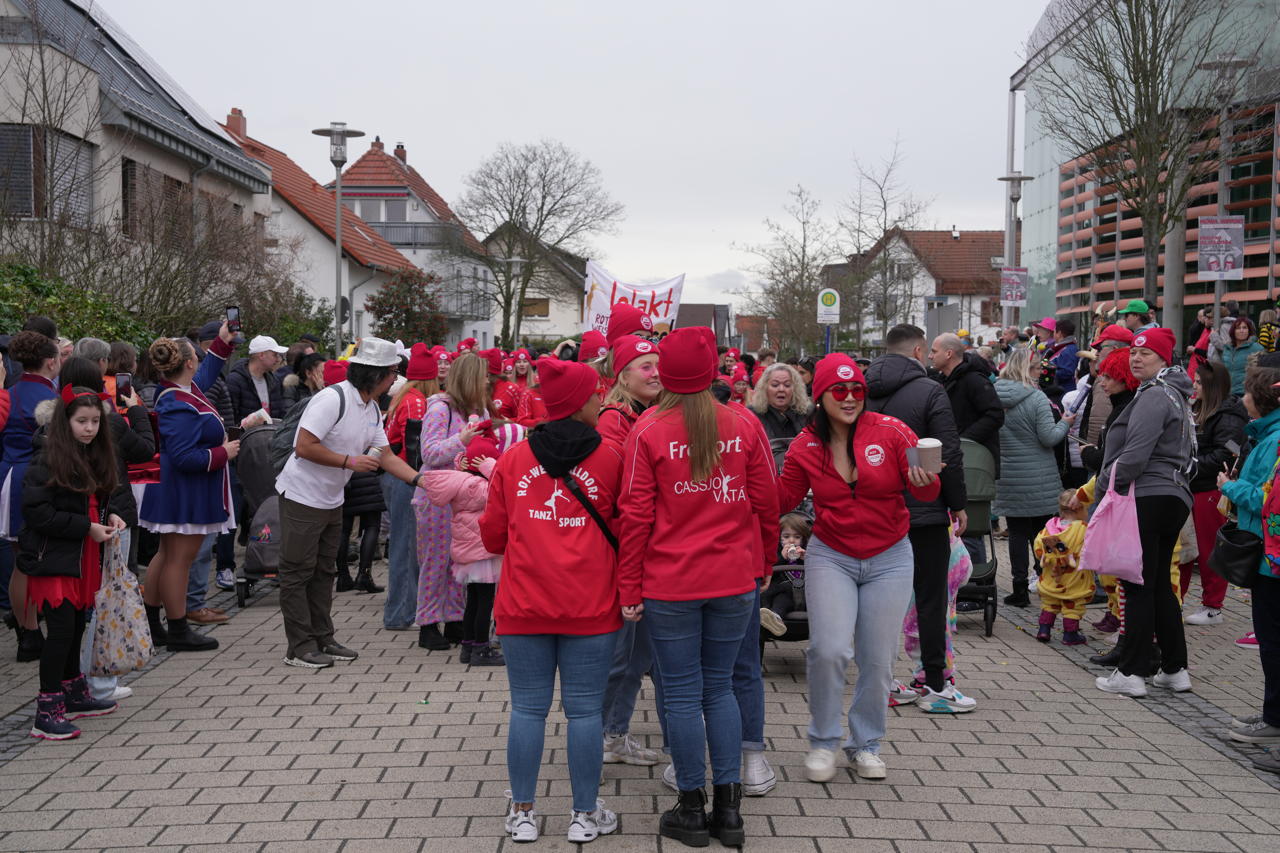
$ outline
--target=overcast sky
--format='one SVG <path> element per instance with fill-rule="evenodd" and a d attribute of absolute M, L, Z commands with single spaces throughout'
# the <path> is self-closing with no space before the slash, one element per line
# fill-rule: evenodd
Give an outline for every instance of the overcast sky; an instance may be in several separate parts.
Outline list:
<path fill-rule="evenodd" d="M 1002 229 L 1004 160 L 1008 77 L 1019 67 L 1022 47 L 1046 4 L 1040 0 L 925 0 L 891 3 L 851 0 L 623 3 L 570 0 L 492 0 L 483 4 L 432 2 L 334 2 L 330 0 L 101 0 L 101 6 L 213 116 L 221 121 L 233 105 L 246 111 L 249 134 L 286 152 L 323 183 L 332 178 L 325 141 L 309 133 L 335 119 L 408 148 L 409 162 L 449 201 L 459 195 L 465 175 L 501 143 L 557 138 L 599 165 L 610 193 L 627 208 L 619 230 L 593 243 L 606 266 L 622 280 L 647 281 L 687 273 L 686 301 L 732 301 L 726 290 L 745 284 L 750 259 L 732 245 L 763 240 L 762 219 L 779 216 L 789 189 L 803 183 L 833 216 L 854 185 L 853 157 L 875 162 L 901 137 L 908 187 L 932 201 L 928 217 L 937 228 Z M 369 140 L 353 140 L 350 159 L 364 152 Z"/>

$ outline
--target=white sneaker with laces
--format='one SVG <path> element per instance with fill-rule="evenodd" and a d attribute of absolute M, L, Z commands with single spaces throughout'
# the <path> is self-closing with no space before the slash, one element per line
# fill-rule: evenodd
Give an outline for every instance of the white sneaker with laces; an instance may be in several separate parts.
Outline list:
<path fill-rule="evenodd" d="M 1187 669 L 1183 668 L 1173 673 L 1157 672 L 1152 679 L 1152 686 L 1165 688 L 1175 692 L 1188 692 L 1192 690 L 1192 683 Z"/>
<path fill-rule="evenodd" d="M 885 763 L 879 755 L 866 750 L 858 750 L 854 756 L 855 771 L 859 778 L 873 780 L 886 779 L 887 771 Z"/>
<path fill-rule="evenodd" d="M 742 756 L 742 789 L 744 795 L 754 797 L 763 796 L 770 792 L 776 785 L 776 775 L 767 761 L 762 751 L 743 751 Z"/>
<path fill-rule="evenodd" d="M 654 766 L 661 760 L 659 754 L 654 750 L 643 747 L 629 733 L 615 736 L 606 735 L 604 739 L 603 756 L 604 763 L 620 763 L 638 766 Z"/>
<path fill-rule="evenodd" d="M 117 686 L 111 695 L 105 698 L 107 701 L 116 702 L 130 697 L 133 695 L 133 691 L 130 687 L 124 686 Z"/>
<path fill-rule="evenodd" d="M 1247 730 L 1263 720 L 1262 714 L 1255 714 L 1251 715 L 1234 717 L 1229 724 L 1230 729 L 1239 730 Z"/>
<path fill-rule="evenodd" d="M 1147 693 L 1145 679 L 1137 675 L 1125 676 L 1116 668 L 1109 676 L 1095 678 L 1095 683 L 1098 689 L 1110 693 L 1129 696 L 1133 698 L 1145 697 Z"/>
<path fill-rule="evenodd" d="M 669 763 L 665 768 L 662 775 L 662 780 L 667 787 L 678 793 L 679 789 L 677 778 L 673 763 Z"/>
<path fill-rule="evenodd" d="M 236 589 L 236 580 L 234 570 L 225 568 L 220 569 L 216 572 L 215 585 L 220 589 L 227 591 Z"/>
<path fill-rule="evenodd" d="M 538 841 L 539 833 L 535 812 L 533 808 L 526 810 L 517 810 L 513 799 L 509 805 L 509 810 L 505 823 L 505 829 L 509 834 L 513 842 L 524 843 Z M 507 790 L 506 795 L 511 798 L 511 791 Z"/>
<path fill-rule="evenodd" d="M 920 697 L 920 693 L 912 687 L 901 682 L 900 680 L 894 679 L 889 692 L 889 707 L 894 707 L 906 704 L 912 704 L 918 701 Z"/>
<path fill-rule="evenodd" d="M 1204 626 L 1208 626 L 1221 624 L 1224 620 L 1221 610 L 1206 607 L 1202 607 L 1185 618 L 1185 623 L 1189 625 Z"/>
<path fill-rule="evenodd" d="M 591 812 L 572 811 L 567 837 L 570 842 L 587 843 L 596 839 L 599 835 L 610 834 L 618 829 L 618 817 L 615 813 L 604 808 L 604 803 L 603 799 L 597 799 L 597 809 Z"/>
<path fill-rule="evenodd" d="M 760 623 L 763 628 L 775 637 L 779 637 L 785 634 L 787 630 L 785 623 L 779 614 L 768 608 L 760 608 Z"/>
<path fill-rule="evenodd" d="M 829 782 L 836 775 L 837 750 L 821 748 L 812 748 L 805 760 L 805 767 L 807 778 L 811 781 L 817 783 Z"/>
<path fill-rule="evenodd" d="M 918 698 L 917 706 L 927 713 L 949 713 L 954 714 L 972 712 L 976 707 L 976 700 L 963 694 L 952 684 L 948 683 L 942 691 L 934 691 L 926 685 Z"/>

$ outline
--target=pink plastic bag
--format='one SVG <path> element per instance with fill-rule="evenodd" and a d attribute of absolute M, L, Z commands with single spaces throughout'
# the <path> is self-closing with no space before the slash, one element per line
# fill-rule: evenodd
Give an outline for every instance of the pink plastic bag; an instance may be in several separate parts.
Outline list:
<path fill-rule="evenodd" d="M 1143 554 L 1140 539 L 1136 503 L 1132 483 L 1128 495 L 1118 493 L 1115 488 L 1115 469 L 1113 465 L 1108 488 L 1097 509 L 1089 520 L 1081 553 L 1079 569 L 1115 576 L 1119 579 L 1139 585 L 1143 583 Z"/>

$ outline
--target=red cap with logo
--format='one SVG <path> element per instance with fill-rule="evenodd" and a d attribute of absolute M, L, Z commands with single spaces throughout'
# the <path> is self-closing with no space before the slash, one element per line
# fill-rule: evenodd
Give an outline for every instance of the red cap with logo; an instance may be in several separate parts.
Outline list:
<path fill-rule="evenodd" d="M 1169 328 L 1155 327 L 1146 330 L 1135 336 L 1132 342 L 1132 347 L 1149 349 L 1162 359 L 1166 365 L 1173 365 L 1173 353 L 1175 344 L 1174 333 Z"/>
<path fill-rule="evenodd" d="M 583 334 L 578 356 L 578 361 L 583 362 L 592 361 L 605 356 L 608 352 L 608 342 L 605 336 L 592 328 Z"/>
<path fill-rule="evenodd" d="M 623 302 L 619 302 L 611 306 L 611 312 L 606 334 L 607 341 L 611 344 L 619 337 L 639 331 L 653 332 L 653 321 L 648 313 L 630 304 Z"/>
<path fill-rule="evenodd" d="M 1091 347 L 1095 349 L 1105 342 L 1110 341 L 1115 341 L 1127 346 L 1131 345 L 1133 338 L 1133 332 L 1125 327 L 1117 324 L 1110 324 L 1098 335 L 1097 339 L 1091 343 Z"/>
<path fill-rule="evenodd" d="M 844 353 L 832 353 L 821 359 L 815 367 L 813 383 L 813 400 L 818 401 L 827 390 L 834 385 L 846 382 L 853 382 L 866 387 L 866 382 L 861 370 L 853 359 Z"/>
<path fill-rule="evenodd" d="M 616 376 L 633 361 L 645 355 L 658 355 L 658 347 L 651 342 L 633 335 L 624 335 L 614 340 L 612 344 L 613 360 L 613 371 Z"/>

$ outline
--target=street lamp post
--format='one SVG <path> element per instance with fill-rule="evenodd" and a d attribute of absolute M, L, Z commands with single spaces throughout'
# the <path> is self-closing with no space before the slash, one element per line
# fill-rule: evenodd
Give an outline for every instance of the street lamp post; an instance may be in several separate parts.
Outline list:
<path fill-rule="evenodd" d="M 997 179 L 1008 185 L 1004 242 L 1005 267 L 1019 267 L 1017 232 L 1017 207 L 1022 195 L 1021 184 L 1035 179 L 1010 168 L 1009 173 Z M 1013 307 L 1002 305 L 1002 320 L 1005 327 L 1012 325 Z"/>
<path fill-rule="evenodd" d="M 341 355 L 343 349 L 342 340 L 342 209 L 342 168 L 347 161 L 346 139 L 364 136 L 364 132 L 347 128 L 346 122 L 332 122 L 328 128 L 321 128 L 311 131 L 314 135 L 328 137 L 330 141 L 330 160 L 335 168 L 335 248 L 336 246 L 334 324 L 336 354 Z"/>

